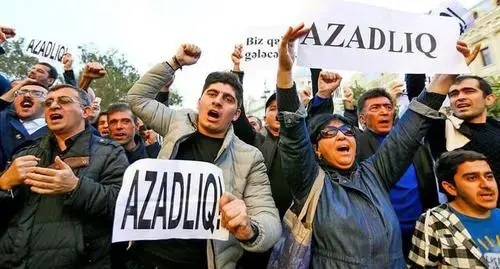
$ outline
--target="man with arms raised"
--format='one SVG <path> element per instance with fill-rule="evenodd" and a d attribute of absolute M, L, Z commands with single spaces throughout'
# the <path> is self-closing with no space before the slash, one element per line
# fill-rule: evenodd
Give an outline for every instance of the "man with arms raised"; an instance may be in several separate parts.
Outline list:
<path fill-rule="evenodd" d="M 127 97 L 134 113 L 157 132 L 165 138 L 159 157 L 163 159 L 192 160 L 210 162 L 221 168 L 223 172 L 226 192 L 220 200 L 222 226 L 230 231 L 229 241 L 222 241 L 177 239 L 135 242 L 131 250 L 133 259 L 129 264 L 129 268 L 233 268 L 245 249 L 249 251 L 266 251 L 276 242 L 280 235 L 281 229 L 277 210 L 273 201 L 262 154 L 255 148 L 240 141 L 234 134 L 231 122 L 239 117 L 242 104 L 242 87 L 236 75 L 228 72 L 215 72 L 208 75 L 198 104 L 198 112 L 185 109 L 176 111 L 169 108 L 154 99 L 163 86 L 170 83 L 176 70 L 188 65 L 196 63 L 202 53 L 196 45 L 184 44 L 172 58 L 154 67 L 142 77 L 130 90 Z"/>

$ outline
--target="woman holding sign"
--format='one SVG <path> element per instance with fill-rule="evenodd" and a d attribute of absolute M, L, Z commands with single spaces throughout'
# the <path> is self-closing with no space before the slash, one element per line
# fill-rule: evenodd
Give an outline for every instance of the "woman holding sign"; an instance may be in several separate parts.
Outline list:
<path fill-rule="evenodd" d="M 301 208 L 305 201 L 321 166 L 326 173 L 324 184 L 316 210 L 313 225 L 311 268 L 404 268 L 406 263 L 402 253 L 401 236 L 397 218 L 390 201 L 388 192 L 408 167 L 420 141 L 426 134 L 432 118 L 438 115 L 436 111 L 445 98 L 446 92 L 453 81 L 449 75 L 440 75 L 430 85 L 428 91 L 423 93 L 409 105 L 409 108 L 375 154 L 364 162 L 356 163 L 356 151 L 355 128 L 342 116 L 327 114 L 318 115 L 311 120 L 308 130 L 305 121 L 306 113 L 300 105 L 291 72 L 293 55 L 290 55 L 287 49 L 296 39 L 306 34 L 308 29 L 302 24 L 286 32 L 279 47 L 279 67 L 277 79 L 277 95 L 280 124 L 280 145 L 284 176 L 287 180 L 293 193 L 295 208 Z M 338 87 L 340 83 L 339 79 L 331 73 L 326 72 L 320 76 L 319 87 L 332 88 Z M 465 47 L 457 47 L 463 53 L 469 50 Z"/>

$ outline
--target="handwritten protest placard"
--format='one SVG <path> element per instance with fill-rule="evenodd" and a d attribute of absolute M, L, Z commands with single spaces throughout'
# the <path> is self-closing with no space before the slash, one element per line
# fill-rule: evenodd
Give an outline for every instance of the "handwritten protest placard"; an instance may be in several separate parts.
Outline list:
<path fill-rule="evenodd" d="M 219 212 L 219 201 L 224 191 L 224 182 L 221 168 L 209 163 L 193 161 L 149 159 L 143 159 L 133 163 L 126 170 L 116 204 L 112 238 L 112 242 L 143 240 L 156 240 L 173 238 L 196 239 L 210 239 L 227 240 L 229 235 L 227 230 L 221 227 Z"/>
<path fill-rule="evenodd" d="M 48 40 L 32 38 L 28 43 L 24 52 L 45 61 L 62 63 L 62 59 L 63 55 L 69 51 L 69 46 L 61 44 L 57 42 L 52 40 Z"/>

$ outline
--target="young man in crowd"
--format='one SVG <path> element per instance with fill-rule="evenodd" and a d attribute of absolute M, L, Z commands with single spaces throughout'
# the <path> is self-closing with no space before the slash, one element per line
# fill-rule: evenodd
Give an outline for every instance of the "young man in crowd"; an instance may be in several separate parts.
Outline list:
<path fill-rule="evenodd" d="M 2 220 L 9 220 L 7 229 L 0 237 L 0 268 L 111 268 L 111 259 L 110 255 L 112 222 L 116 200 L 128 162 L 122 148 L 116 143 L 93 134 L 86 122 L 85 108 L 89 105 L 88 94 L 70 85 L 58 85 L 50 90 L 44 103 L 44 114 L 50 133 L 44 136 L 33 144 L 16 153 L 11 164 L 0 176 L 0 189 L 4 192 L 9 192 L 8 196 L 3 195 L 0 201 Z"/>
<path fill-rule="evenodd" d="M 500 268 L 500 209 L 496 208 L 498 197 L 498 187 L 491 168 L 484 155 L 473 151 L 455 150 L 443 154 L 438 160 L 436 166 L 436 174 L 442 187 L 446 192 L 449 202 L 429 210 L 420 217 L 413 237 L 409 259 L 408 268 L 429 268 L 433 267 L 446 268 Z"/>
<path fill-rule="evenodd" d="M 131 268 L 233 268 L 244 249 L 251 251 L 266 251 L 277 241 L 281 232 L 279 217 L 272 198 L 263 157 L 258 150 L 242 142 L 235 136 L 231 123 L 239 117 L 242 104 L 242 87 L 236 75 L 228 72 L 215 72 L 208 75 L 198 104 L 198 112 L 187 110 L 173 110 L 154 99 L 163 86 L 171 83 L 174 72 L 184 66 L 196 63 L 201 55 L 200 49 L 194 45 L 184 43 L 172 58 L 154 67 L 136 82 L 127 95 L 128 101 L 134 113 L 138 116 L 149 126 L 165 138 L 159 155 L 160 159 L 194 160 L 212 163 L 221 168 L 223 173 L 226 192 L 222 197 L 220 203 L 222 226 L 228 229 L 231 234 L 228 241 L 220 241 L 189 239 L 177 239 L 134 242 L 131 251 L 132 260 L 127 264 Z"/>
<path fill-rule="evenodd" d="M 125 150 L 129 163 L 131 164 L 140 159 L 149 158 L 156 158 L 160 150 L 160 146 L 158 142 L 156 142 L 150 145 L 146 145 L 142 138 L 138 133 L 139 129 L 137 118 L 132 111 L 128 104 L 122 103 L 117 103 L 109 105 L 107 112 L 107 118 L 109 129 L 109 138 L 110 138 L 118 142 Z"/>

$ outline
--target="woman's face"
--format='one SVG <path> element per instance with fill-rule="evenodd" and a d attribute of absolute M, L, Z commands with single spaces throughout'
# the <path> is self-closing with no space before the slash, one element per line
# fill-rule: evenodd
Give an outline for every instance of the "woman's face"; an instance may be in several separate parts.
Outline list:
<path fill-rule="evenodd" d="M 344 124 L 341 120 L 334 119 L 321 130 L 317 143 L 316 154 L 323 160 L 335 168 L 343 170 L 350 169 L 354 164 L 356 156 L 356 143 L 353 131 L 350 126 Z"/>

